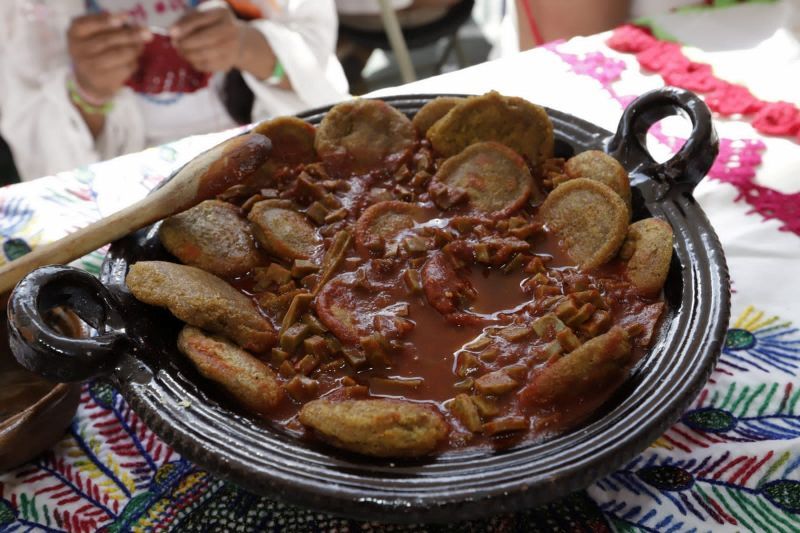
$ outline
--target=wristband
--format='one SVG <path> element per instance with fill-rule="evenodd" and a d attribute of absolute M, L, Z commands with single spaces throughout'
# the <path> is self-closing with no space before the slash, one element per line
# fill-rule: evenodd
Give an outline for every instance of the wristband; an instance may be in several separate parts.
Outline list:
<path fill-rule="evenodd" d="M 113 108 L 113 102 L 109 101 L 101 103 L 96 103 L 89 100 L 82 92 L 76 82 L 72 77 L 67 80 L 67 87 L 70 100 L 82 111 L 87 114 L 96 115 L 106 115 L 110 113 Z"/>
<path fill-rule="evenodd" d="M 266 82 L 271 85 L 278 85 L 282 81 L 285 76 L 285 72 L 281 63 L 276 59 L 275 67 L 271 76 L 267 78 Z"/>

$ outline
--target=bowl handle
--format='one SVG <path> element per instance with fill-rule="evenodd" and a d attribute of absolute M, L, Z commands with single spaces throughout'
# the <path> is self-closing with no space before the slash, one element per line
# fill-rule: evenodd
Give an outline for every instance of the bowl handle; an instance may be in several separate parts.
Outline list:
<path fill-rule="evenodd" d="M 712 123 L 711 112 L 702 99 L 692 92 L 673 87 L 665 87 L 645 93 L 632 102 L 624 111 L 620 120 L 617 131 L 610 141 L 607 148 L 608 153 L 616 158 L 631 173 L 641 173 L 657 179 L 669 179 L 676 183 L 686 183 L 693 189 L 710 169 L 718 152 L 718 138 Z M 650 127 L 661 119 L 673 115 L 688 116 L 692 124 L 691 134 L 678 153 L 664 163 L 657 163 L 652 157 L 646 147 L 646 134 Z"/>
<path fill-rule="evenodd" d="M 97 278 L 77 268 L 58 265 L 51 265 L 34 270 L 21 280 L 10 296 L 8 307 L 9 339 L 11 349 L 16 359 L 23 367 L 46 378 L 61 382 L 80 381 L 111 372 L 119 355 L 130 342 L 115 298 Z M 71 310 L 96 331 L 97 335 L 84 338 L 71 338 L 59 333 L 49 326 L 44 316 L 47 311 L 58 306 L 64 306 Z"/>

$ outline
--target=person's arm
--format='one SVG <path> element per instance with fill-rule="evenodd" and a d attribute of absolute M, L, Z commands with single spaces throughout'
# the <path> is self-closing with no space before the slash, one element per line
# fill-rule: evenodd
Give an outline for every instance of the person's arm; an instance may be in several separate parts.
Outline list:
<path fill-rule="evenodd" d="M 254 115 L 261 115 L 263 110 L 272 114 L 287 113 L 341 99 L 346 93 L 346 80 L 339 64 L 333 55 L 337 32 L 336 15 L 332 0 L 296 0 L 282 3 L 283 8 L 267 18 L 246 22 L 237 20 L 228 8 L 220 8 L 192 11 L 171 27 L 171 34 L 177 50 L 196 69 L 206 72 L 225 72 L 234 68 L 241 70 L 248 85 L 255 94 L 257 110 Z M 276 72 L 281 73 L 280 82 L 276 84 L 271 79 Z"/>
<path fill-rule="evenodd" d="M 139 58 L 146 41 L 153 37 L 149 31 L 138 27 L 127 25 L 127 16 L 107 13 L 97 13 L 74 18 L 67 32 L 68 52 L 71 59 L 74 73 L 74 79 L 69 80 L 68 89 L 70 97 L 95 139 L 99 136 L 105 123 L 106 109 L 110 106 L 116 94 L 124 85 L 126 81 L 136 70 Z"/>
<path fill-rule="evenodd" d="M 7 53 L 0 62 L 0 82 L 3 86 L 0 96 L 0 131 L 10 146 L 22 180 L 31 179 L 74 168 L 144 147 L 144 130 L 140 114 L 132 95 L 125 90 L 115 98 L 113 109 L 103 119 L 102 132 L 96 139 L 85 119 L 70 97 L 68 83 L 73 75 L 66 48 L 56 49 L 52 48 L 60 39 L 43 42 L 43 35 L 65 35 L 68 27 L 36 27 L 50 22 L 30 21 L 22 2 L 15 2 L 7 23 L 12 30 L 6 46 Z"/>
<path fill-rule="evenodd" d="M 610 29 L 622 23 L 627 19 L 631 0 L 611 0 L 604 2 L 593 0 L 516 0 L 516 11 L 520 45 L 520 50 L 526 50 L 553 40 L 597 33 Z M 540 43 L 534 32 L 527 15 L 529 11 L 532 15 L 542 41 Z"/>

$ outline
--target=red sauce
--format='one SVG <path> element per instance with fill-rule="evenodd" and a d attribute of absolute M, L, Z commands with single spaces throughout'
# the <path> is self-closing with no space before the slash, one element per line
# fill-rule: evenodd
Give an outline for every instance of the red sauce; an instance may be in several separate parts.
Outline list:
<path fill-rule="evenodd" d="M 593 273 L 581 273 L 536 220 L 536 208 L 528 204 L 501 222 L 484 216 L 483 230 L 457 230 L 459 217 L 475 216 L 464 203 L 441 210 L 430 200 L 425 184 L 416 187 L 389 174 L 375 173 L 348 179 L 349 186 L 333 193 L 349 214 L 337 227 L 352 227 L 362 212 L 375 202 L 374 191 L 386 191 L 390 198 L 408 201 L 397 185 L 413 192 L 411 200 L 419 204 L 430 219 L 384 243 L 387 249 L 396 241 L 415 234 L 432 240 L 430 227 L 447 232 L 457 245 L 438 245 L 424 253 L 407 254 L 401 251 L 384 258 L 385 250 L 372 252 L 351 247 L 341 267 L 315 300 L 318 317 L 320 305 L 348 314 L 341 329 L 330 327 L 345 347 L 360 349 L 357 339 L 375 332 L 376 316 L 412 322 L 413 330 L 399 338 L 387 358 L 389 364 L 354 368 L 348 365 L 325 371 L 316 369 L 308 375 L 319 383 L 317 397 L 390 397 L 433 404 L 447 417 L 452 429 L 448 447 L 500 445 L 546 436 L 534 429 L 533 419 L 528 430 L 489 435 L 469 432 L 445 404 L 466 389 L 464 382 L 517 364 L 526 367 L 513 391 L 489 397 L 499 413 L 488 420 L 511 415 L 530 417 L 519 403 L 519 391 L 548 361 L 546 347 L 550 341 L 531 334 L 516 342 L 493 335 L 491 343 L 498 353 L 481 357 L 482 349 L 464 347 L 485 332 L 513 324 L 528 325 L 553 309 L 546 295 L 537 295 L 532 279 L 538 274 L 524 270 L 531 259 L 538 256 L 547 268 L 543 274 L 549 278 L 550 296 L 562 296 L 595 288 L 607 304 L 610 323 L 643 332 L 633 336 L 634 352 L 637 358 L 644 353 L 663 306 L 660 301 L 639 296 L 625 280 L 620 265 L 612 263 Z M 448 304 L 431 306 L 431 293 L 410 291 L 403 275 L 408 268 L 420 272 L 435 253 L 445 253 L 458 279 L 444 279 L 441 294 L 460 307 L 453 313 L 441 312 Z M 493 238 L 510 238 L 509 217 L 516 225 L 531 224 L 536 228 L 524 238 L 515 238 L 531 245 L 521 255 L 526 259 L 511 269 L 518 252 L 510 253 L 501 264 L 485 264 L 475 259 L 478 245 L 491 243 Z M 281 407 L 266 417 L 294 434 L 304 432 L 295 416 L 303 403 L 288 396 Z M 262 294 L 255 290 L 253 277 L 249 275 L 233 281 L 235 286 L 258 301 Z M 295 175 L 285 175 L 277 187 L 285 198 L 291 198 L 291 182 Z M 333 231 L 319 228 L 327 243 L 312 260 L 320 263 Z M 465 294 L 447 295 L 450 282 Z M 295 363 L 303 357 L 302 348 L 289 359 Z M 575 332 L 582 342 L 591 337 L 576 328 Z M 474 260 L 464 262 L 463 255 L 471 253 Z M 310 202 L 295 198 L 304 209 Z M 366 388 L 352 387 L 354 382 Z"/>

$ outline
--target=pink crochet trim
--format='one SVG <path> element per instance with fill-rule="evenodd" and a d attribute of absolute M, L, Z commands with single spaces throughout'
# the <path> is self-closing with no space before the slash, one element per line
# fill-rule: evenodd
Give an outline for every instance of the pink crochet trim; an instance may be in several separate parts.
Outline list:
<path fill-rule="evenodd" d="M 727 82 L 714 76 L 710 65 L 690 61 L 683 53 L 680 44 L 657 40 L 647 29 L 629 24 L 617 28 L 607 42 L 608 46 L 620 52 L 636 54 L 636 58 L 643 69 L 660 74 L 666 83 L 704 94 L 706 102 L 712 110 L 724 116 L 739 114 L 744 115 L 756 113 L 752 123 L 753 127 L 762 134 L 791 136 L 796 135 L 800 141 L 800 110 L 790 102 L 765 102 L 756 98 L 746 87 Z"/>
<path fill-rule="evenodd" d="M 758 213 L 765 219 L 776 219 L 781 221 L 781 231 L 790 231 L 800 236 L 800 193 L 787 194 L 755 184 L 756 169 L 762 162 L 762 153 L 767 147 L 761 139 L 724 139 L 720 140 L 719 154 L 707 176 L 734 186 L 739 192 L 736 201 L 746 201 L 752 208 L 750 212 Z M 623 61 L 598 52 L 591 52 L 579 55 L 564 52 L 559 49 L 560 41 L 543 45 L 570 66 L 573 72 L 594 78 L 609 95 L 625 109 L 636 96 L 618 94 L 613 84 L 620 79 L 625 66 Z M 719 99 L 718 108 L 726 110 L 736 109 L 751 112 L 761 108 L 753 121 L 759 121 L 760 128 L 781 128 L 789 121 L 783 114 L 791 114 L 794 107 L 787 103 L 767 104 L 755 99 L 746 89 L 715 79 L 714 92 Z M 685 139 L 665 134 L 658 123 L 648 131 L 660 142 L 676 153 L 684 143 Z M 691 78 L 699 79 L 710 74 L 710 66 L 688 62 L 685 70 L 665 70 L 668 75 L 681 77 L 681 71 Z M 638 40 L 643 31 L 637 28 L 632 42 L 622 43 L 633 51 L 643 43 L 653 43 L 645 38 Z M 800 140 L 800 130 L 795 132 Z M 706 102 L 712 95 L 706 94 Z M 621 35 L 627 34 L 623 27 Z"/>

